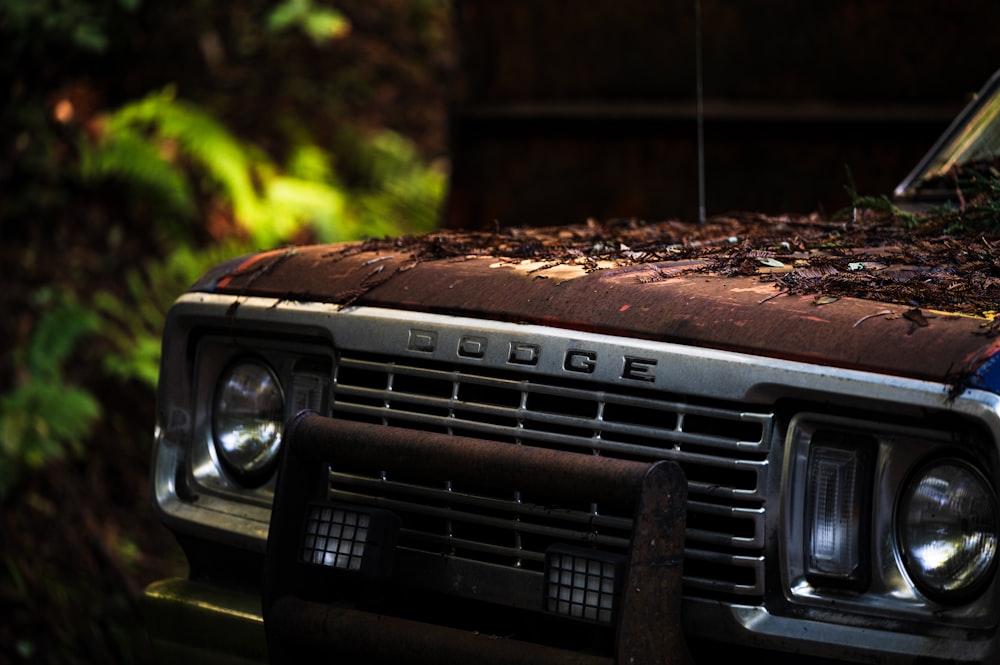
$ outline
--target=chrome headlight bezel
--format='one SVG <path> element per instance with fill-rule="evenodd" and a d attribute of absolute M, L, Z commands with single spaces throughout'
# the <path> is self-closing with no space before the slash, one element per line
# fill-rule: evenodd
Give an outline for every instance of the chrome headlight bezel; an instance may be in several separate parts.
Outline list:
<path fill-rule="evenodd" d="M 897 528 L 898 499 L 911 476 L 926 460 L 961 456 L 985 478 L 989 476 L 988 444 L 967 431 L 961 436 L 959 424 L 938 430 L 816 413 L 802 412 L 791 418 L 788 429 L 782 485 L 784 513 L 781 534 L 783 557 L 781 566 L 785 595 L 796 605 L 843 613 L 845 623 L 868 616 L 917 621 L 932 620 L 939 624 L 972 627 L 992 625 L 997 616 L 990 590 L 996 586 L 996 576 L 991 574 L 973 592 L 948 605 L 927 592 L 913 580 L 904 563 Z M 857 576 L 816 575 L 809 567 L 806 545 L 810 534 L 808 472 L 813 444 L 818 440 L 823 446 L 838 440 L 850 446 L 853 440 L 859 449 L 871 451 L 857 458 L 870 460 L 870 493 L 863 510 L 859 532 L 868 536 L 859 540 L 860 559 L 868 569 Z"/>
<path fill-rule="evenodd" d="M 231 369 L 241 363 L 260 363 L 268 369 L 281 387 L 283 398 L 281 426 L 302 409 L 324 411 L 328 400 L 333 361 L 333 348 L 315 339 L 247 333 L 237 336 L 207 331 L 197 339 L 193 401 L 196 405 L 187 470 L 187 483 L 191 491 L 203 496 L 210 495 L 239 504 L 269 508 L 273 499 L 274 483 L 281 450 L 256 472 L 241 475 L 221 449 L 215 410 L 220 382 Z"/>

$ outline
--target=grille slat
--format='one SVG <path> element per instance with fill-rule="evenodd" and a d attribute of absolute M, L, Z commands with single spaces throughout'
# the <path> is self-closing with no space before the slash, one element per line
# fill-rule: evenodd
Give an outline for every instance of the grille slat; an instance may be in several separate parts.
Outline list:
<path fill-rule="evenodd" d="M 443 363 L 418 363 L 401 358 L 345 357 L 339 360 L 333 383 L 332 415 L 336 417 L 572 451 L 641 460 L 669 459 L 680 463 L 688 478 L 689 499 L 685 549 L 685 593 L 763 597 L 764 495 L 773 415 L 766 412 L 748 412 L 739 405 L 719 405 L 650 392 L 631 392 L 608 385 L 568 384 L 534 375 L 530 379 L 498 370 L 453 368 Z M 418 480 L 360 476 L 331 471 L 331 496 L 389 508 L 404 518 L 401 546 L 488 562 L 529 567 L 541 565 L 545 549 L 554 542 L 578 542 L 618 552 L 627 548 L 632 516 L 607 514 L 597 505 L 545 506 L 511 491 L 499 494 L 479 488 L 430 486 Z"/>
<path fill-rule="evenodd" d="M 593 447 L 616 445 L 624 453 L 631 444 L 607 436 L 615 436 L 625 439 L 629 437 L 657 442 L 658 446 L 636 445 L 635 452 L 655 450 L 658 456 L 673 446 L 698 446 L 706 448 L 738 449 L 755 451 L 759 449 L 755 442 L 735 441 L 720 442 L 718 438 L 705 435 L 659 429 L 654 426 L 627 425 L 593 419 L 584 419 L 548 414 L 538 414 L 520 410 L 474 405 L 430 398 L 419 399 L 366 391 L 338 391 L 338 398 L 367 397 L 371 402 L 344 404 L 340 412 L 387 419 L 405 419 L 418 420 L 440 427 L 456 429 L 484 427 L 483 422 L 447 414 L 480 415 L 492 418 L 494 422 L 509 421 L 507 425 L 496 424 L 485 427 L 484 431 L 493 430 L 500 435 L 509 435 L 515 430 L 525 436 L 540 435 L 550 430 L 535 428 L 539 425 L 602 433 L 601 439 L 594 439 Z M 431 413 L 402 408 L 403 405 L 431 409 Z M 580 437 L 574 437 L 573 441 L 581 441 Z M 434 411 L 442 415 L 433 415 Z M 392 403 L 388 408 L 386 402 Z"/>
<path fill-rule="evenodd" d="M 411 531 L 403 529 L 400 534 L 411 542 L 419 542 L 446 551 L 458 553 L 477 553 L 490 556 L 491 560 L 505 560 L 514 561 L 519 565 L 526 563 L 541 564 L 544 560 L 544 553 L 522 550 L 516 548 L 485 544 L 483 542 L 430 534 L 422 531 Z"/>
<path fill-rule="evenodd" d="M 421 502 L 406 508 L 413 513 L 432 514 L 432 505 L 449 506 L 450 514 L 453 519 L 463 508 L 469 521 L 477 519 L 479 514 L 471 511 L 475 509 L 487 511 L 508 512 L 522 519 L 530 518 L 553 519 L 568 523 L 574 523 L 593 529 L 615 529 L 624 533 L 626 540 L 631 529 L 631 518 L 601 514 L 589 514 L 567 509 L 519 502 L 514 506 L 508 501 L 442 489 L 398 484 L 337 474 L 337 490 L 330 492 L 330 497 L 338 500 L 387 507 L 390 497 L 399 496 L 412 500 L 420 498 Z M 342 491 L 344 487 L 353 488 L 353 492 Z"/>

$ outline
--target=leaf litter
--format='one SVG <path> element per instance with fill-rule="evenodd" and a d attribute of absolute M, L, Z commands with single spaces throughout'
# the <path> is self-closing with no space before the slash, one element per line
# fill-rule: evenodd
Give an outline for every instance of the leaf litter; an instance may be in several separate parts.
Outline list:
<path fill-rule="evenodd" d="M 955 224 L 962 211 L 900 216 L 895 210 L 855 209 L 844 219 L 824 219 L 819 216 L 770 216 L 750 213 L 716 216 L 701 224 L 672 221 L 650 222 L 634 219 L 591 221 L 576 226 L 499 228 L 492 231 L 445 231 L 419 236 L 371 240 L 330 252 L 331 261 L 366 252 L 410 258 L 393 271 L 374 270 L 365 281 L 371 288 L 422 262 L 441 260 L 459 261 L 486 256 L 511 264 L 527 261 L 539 264 L 530 271 L 539 274 L 558 266 L 573 265 L 590 272 L 612 268 L 644 267 L 635 278 L 647 284 L 685 274 L 700 273 L 724 276 L 753 276 L 774 286 L 776 295 L 813 295 L 818 306 L 847 296 L 901 306 L 906 311 L 937 310 L 993 319 L 1000 306 L 1000 215 L 992 220 L 993 229 L 970 229 Z M 913 314 L 907 317 L 916 326 L 926 325 Z M 381 261 L 373 259 L 365 265 L 370 269 Z"/>

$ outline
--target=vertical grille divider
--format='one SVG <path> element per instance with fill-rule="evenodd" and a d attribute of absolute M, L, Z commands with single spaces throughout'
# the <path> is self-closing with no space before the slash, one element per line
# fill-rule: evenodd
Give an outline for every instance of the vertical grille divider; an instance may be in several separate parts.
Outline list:
<path fill-rule="evenodd" d="M 524 430 L 524 421 L 527 410 L 528 392 L 522 380 L 521 386 L 517 422 L 518 430 Z M 523 540 L 520 529 L 516 526 L 513 530 L 513 541 L 514 549 L 518 554 L 514 565 L 520 568 L 523 564 L 523 559 L 520 555 L 523 550 Z M 514 503 L 518 506 L 522 505 L 523 498 L 520 490 L 515 490 L 513 496 Z M 520 436 L 515 438 L 515 445 L 523 445 L 523 441 Z M 519 523 L 521 519 L 519 514 L 514 514 L 514 520 L 515 524 Z"/>
<path fill-rule="evenodd" d="M 448 409 L 448 416 L 449 420 L 454 420 L 455 416 L 455 405 L 459 397 L 459 392 L 461 384 L 459 372 L 453 370 L 451 384 L 451 397 Z M 449 518 L 444 521 L 445 536 L 449 544 L 449 554 L 455 554 L 454 537 L 454 522 Z M 445 481 L 445 489 L 447 493 L 452 493 L 454 489 L 451 479 Z M 445 431 L 450 435 L 455 436 L 454 429 L 450 422 Z M 450 501 L 446 506 L 451 507 Z"/>

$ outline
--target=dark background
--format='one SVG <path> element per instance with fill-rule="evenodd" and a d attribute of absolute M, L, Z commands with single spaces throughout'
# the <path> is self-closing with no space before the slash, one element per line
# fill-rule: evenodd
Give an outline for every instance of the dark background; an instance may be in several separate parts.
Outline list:
<path fill-rule="evenodd" d="M 697 4 L 692 0 L 665 2 L 650 0 L 507 0 L 467 0 L 458 3 L 457 24 L 462 57 L 454 117 L 453 194 L 447 218 L 448 225 L 553 224 L 617 217 L 697 219 L 698 209 L 696 106 Z M 1000 18 L 1000 5 L 984 0 L 960 4 L 845 0 L 728 2 L 724 0 L 700 0 L 707 215 L 750 210 L 771 213 L 833 213 L 851 202 L 845 189 L 851 173 L 859 192 L 889 195 L 963 105 L 1000 65 L 995 24 Z"/>
<path fill-rule="evenodd" d="M 302 133 L 334 155 L 347 187 L 365 175 L 352 146 L 379 129 L 390 128 L 412 141 L 422 161 L 450 163 L 449 191 L 439 210 L 442 225 L 472 229 L 515 224 L 551 225 L 617 217 L 696 219 L 699 213 L 696 129 L 696 3 L 692 0 L 313 0 L 308 6 L 338 9 L 351 23 L 349 36 L 320 44 L 296 31 L 274 32 L 259 27 L 281 0 L 7 0 L 0 11 L 0 278 L 0 343 L 0 481 L 0 663 L 149 662 L 137 601 L 144 585 L 165 575 L 185 575 L 185 561 L 149 506 L 148 471 L 155 396 L 149 382 L 107 371 L 107 359 L 120 350 L 108 327 L 78 323 L 102 315 L 91 296 L 105 291 L 117 299 L 119 328 L 154 304 L 161 309 L 180 290 L 150 276 L 177 250 L 219 247 L 239 236 L 239 221 L 212 189 L 198 189 L 196 215 L 166 224 L 156 203 L 129 181 L 88 182 L 78 177 L 81 142 L 101 136 L 107 112 L 170 85 L 181 100 L 197 104 L 240 139 L 279 160 L 291 137 Z M 753 3 L 700 0 L 707 212 L 831 213 L 850 204 L 849 179 L 863 195 L 889 194 L 997 65 L 1000 4 L 987 0 L 956 4 L 875 0 L 759 0 Z M 38 441 L 55 445 L 32 457 L 15 447 L 10 429 L 27 388 L 40 384 L 56 397 L 24 404 L 37 417 Z M 49 436 L 78 388 L 100 403 L 100 417 L 61 438 Z M 127 342 L 158 335 L 156 310 L 143 325 L 122 328 Z M 83 338 L 45 317 L 69 303 Z M 67 100 L 75 111 L 69 120 L 57 112 Z M 138 273 L 138 290 L 125 282 Z"/>

